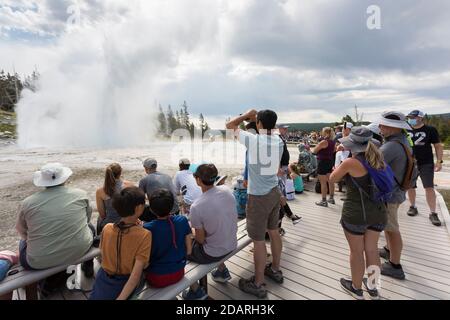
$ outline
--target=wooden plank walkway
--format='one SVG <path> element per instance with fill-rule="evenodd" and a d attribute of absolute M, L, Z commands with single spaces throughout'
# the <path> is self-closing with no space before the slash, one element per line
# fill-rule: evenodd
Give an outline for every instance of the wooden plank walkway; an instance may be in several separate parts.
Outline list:
<path fill-rule="evenodd" d="M 353 299 L 342 290 L 339 283 L 340 277 L 350 277 L 348 245 L 339 222 L 342 208 L 341 193 L 336 194 L 337 204 L 328 208 L 319 207 L 314 204 L 320 196 L 312 192 L 306 192 L 289 203 L 295 213 L 302 216 L 302 221 L 294 227 L 287 218 L 283 223 L 286 233 L 283 239 L 282 269 L 285 276 L 284 284 L 279 285 L 267 279 L 268 300 L 335 300 L 349 300 Z M 442 221 L 448 222 L 441 227 L 432 226 L 428 218 L 428 211 L 423 190 L 418 190 L 418 206 L 420 215 L 412 217 L 405 215 L 409 205 L 405 202 L 400 209 L 400 225 L 403 236 L 404 246 L 402 262 L 406 275 L 406 280 L 401 281 L 381 276 L 381 299 L 409 300 L 414 299 L 421 300 L 450 299 L 450 238 L 448 226 L 450 217 L 443 217 L 443 212 L 448 216 L 448 211 L 440 206 L 443 202 L 438 202 L 438 212 Z M 227 284 L 216 283 L 209 277 L 209 294 L 212 299 L 221 300 L 253 300 L 257 298 L 238 290 L 238 282 L 241 277 L 250 277 L 254 269 L 250 245 L 226 262 L 233 279 Z M 64 291 L 48 299 L 85 300 L 88 293 Z M 385 244 L 383 233 L 380 240 L 380 246 Z M 89 283 L 82 286 L 89 288 Z M 15 298 L 20 298 L 16 291 Z"/>
<path fill-rule="evenodd" d="M 336 194 L 337 204 L 328 208 L 319 207 L 314 204 L 320 196 L 312 192 L 306 192 L 301 195 L 297 195 L 296 200 L 289 202 L 291 209 L 297 214 L 302 216 L 302 221 L 294 227 L 287 218 L 283 223 L 286 233 L 283 239 L 283 252 L 281 265 L 285 276 L 285 282 L 280 286 L 267 279 L 267 288 L 270 293 L 268 299 L 318 299 L 322 300 L 333 299 L 353 299 L 340 288 L 339 278 L 350 276 L 348 245 L 339 222 L 342 208 L 341 193 Z M 414 217 L 407 216 L 408 204 L 404 203 L 400 209 L 400 224 L 404 242 L 404 248 L 402 262 L 406 275 L 406 280 L 401 281 L 381 276 L 381 295 L 383 299 L 410 300 L 450 299 L 450 237 L 446 226 L 438 227 L 433 226 L 428 219 L 428 210 L 423 191 L 418 190 L 418 207 L 421 215 Z M 238 278 L 250 276 L 254 270 L 253 259 L 249 246 L 226 263 L 233 277 L 229 284 L 218 284 L 210 279 L 210 296 L 215 299 L 256 299 L 240 291 L 237 286 Z M 384 233 L 380 239 L 380 246 L 385 244 Z M 439 205 L 438 212 L 443 221 L 442 211 Z"/>

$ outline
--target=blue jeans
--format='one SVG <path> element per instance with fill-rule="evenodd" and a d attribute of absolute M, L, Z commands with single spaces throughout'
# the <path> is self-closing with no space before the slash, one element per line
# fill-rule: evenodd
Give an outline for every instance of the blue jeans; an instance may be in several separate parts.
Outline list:
<path fill-rule="evenodd" d="M 0 281 L 2 281 L 6 276 L 11 266 L 11 265 L 10 261 L 6 260 L 0 259 Z"/>

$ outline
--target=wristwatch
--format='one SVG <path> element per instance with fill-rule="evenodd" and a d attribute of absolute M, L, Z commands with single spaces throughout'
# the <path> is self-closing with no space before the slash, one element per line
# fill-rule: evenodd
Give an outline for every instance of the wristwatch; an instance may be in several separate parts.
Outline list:
<path fill-rule="evenodd" d="M 445 162 L 442 160 L 439 161 L 437 161 L 437 163 L 442 164 Z"/>

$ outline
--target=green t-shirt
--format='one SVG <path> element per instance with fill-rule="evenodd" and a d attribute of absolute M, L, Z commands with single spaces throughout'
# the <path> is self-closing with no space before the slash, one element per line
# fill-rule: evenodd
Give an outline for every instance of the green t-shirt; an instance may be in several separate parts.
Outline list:
<path fill-rule="evenodd" d="M 63 186 L 49 188 L 36 193 L 24 200 L 21 206 L 16 227 L 23 240 L 27 241 L 27 261 L 30 266 L 36 269 L 43 269 L 63 264 L 69 264 L 82 257 L 91 247 L 93 240 L 93 235 L 88 225 L 92 212 L 86 192 L 76 189 L 67 188 Z"/>

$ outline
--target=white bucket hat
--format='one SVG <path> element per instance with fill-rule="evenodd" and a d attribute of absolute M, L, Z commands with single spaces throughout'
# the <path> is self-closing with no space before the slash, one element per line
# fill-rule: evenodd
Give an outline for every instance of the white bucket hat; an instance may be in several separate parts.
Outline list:
<path fill-rule="evenodd" d="M 373 122 L 379 125 L 383 125 L 388 127 L 404 129 L 408 130 L 412 130 L 411 126 L 407 123 L 407 121 L 406 117 L 403 113 L 394 111 L 390 111 L 388 112 L 384 112 L 380 118 L 377 121 Z"/>
<path fill-rule="evenodd" d="M 59 163 L 50 163 L 43 166 L 40 171 L 34 172 L 33 182 L 35 186 L 40 187 L 48 187 L 57 186 L 62 184 L 66 182 L 73 172 L 70 168 L 66 167 Z"/>

